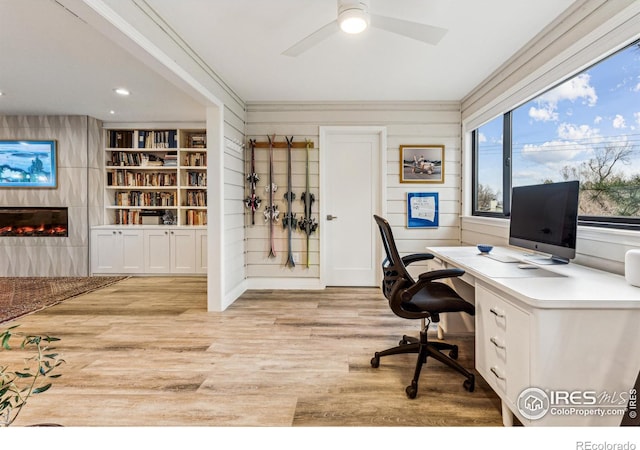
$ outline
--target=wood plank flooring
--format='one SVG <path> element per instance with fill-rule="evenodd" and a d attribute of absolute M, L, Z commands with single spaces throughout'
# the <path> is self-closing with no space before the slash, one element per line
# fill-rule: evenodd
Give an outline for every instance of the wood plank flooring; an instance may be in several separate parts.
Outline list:
<path fill-rule="evenodd" d="M 413 375 L 416 355 L 398 355 L 382 358 L 380 368 L 371 368 L 369 362 L 374 352 L 396 345 L 402 334 L 417 335 L 418 322 L 394 317 L 378 288 L 331 288 L 321 291 L 248 291 L 223 313 L 206 312 L 206 278 L 176 277 L 134 277 L 4 325 L 19 324 L 22 332 L 47 333 L 61 338 L 58 348 L 67 362 L 51 390 L 32 399 L 14 425 L 54 422 L 67 426 L 377 426 L 501 426 L 499 399 L 476 372 L 476 392 L 469 393 L 462 388 L 463 377 L 433 359 L 423 369 L 417 399 L 409 401 L 403 391 Z M 469 336 L 446 336 L 460 345 L 460 362 L 466 367 L 473 368 L 473 339 Z"/>

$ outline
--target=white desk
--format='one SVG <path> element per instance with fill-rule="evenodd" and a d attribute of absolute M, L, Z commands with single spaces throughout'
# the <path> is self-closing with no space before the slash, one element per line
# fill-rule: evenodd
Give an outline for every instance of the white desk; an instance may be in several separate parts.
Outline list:
<path fill-rule="evenodd" d="M 624 277 L 574 264 L 558 265 L 540 265 L 538 269 L 520 269 L 517 263 L 501 262 L 480 254 L 475 247 L 433 247 L 427 249 L 443 267 L 458 267 L 466 271 L 461 279 L 475 288 L 476 369 L 501 398 L 504 425 L 513 424 L 513 413 L 525 425 L 594 426 L 619 426 L 623 416 L 615 414 L 623 409 L 640 370 L 640 289 L 627 284 Z M 517 403 L 521 392 L 528 388 L 538 388 L 547 394 L 549 401 L 544 407 L 521 411 Z M 491 253 L 524 259 L 522 254 L 510 249 L 496 248 Z M 549 410 L 543 417 L 531 420 L 522 414 L 534 416 L 532 412 Z M 574 397 L 565 398 L 567 392 Z"/>

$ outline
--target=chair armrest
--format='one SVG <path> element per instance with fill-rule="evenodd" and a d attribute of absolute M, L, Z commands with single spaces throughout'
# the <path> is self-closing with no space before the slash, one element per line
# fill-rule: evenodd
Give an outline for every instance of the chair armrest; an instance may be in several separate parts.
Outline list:
<path fill-rule="evenodd" d="M 407 266 L 415 262 L 429 260 L 434 258 L 434 255 L 429 253 L 419 253 L 415 254 L 411 254 L 401 258 L 405 266 Z"/>
<path fill-rule="evenodd" d="M 464 269 L 454 268 L 444 269 L 431 271 L 420 274 L 418 281 L 414 284 L 402 292 L 401 295 L 403 301 L 408 301 L 427 284 L 437 279 L 459 277 L 465 273 Z"/>
<path fill-rule="evenodd" d="M 419 277 L 420 282 L 424 281 L 432 281 L 438 279 L 454 277 L 458 277 L 462 276 L 465 272 L 463 269 L 455 268 L 450 268 L 448 269 L 444 269 L 431 271 L 420 274 Z"/>

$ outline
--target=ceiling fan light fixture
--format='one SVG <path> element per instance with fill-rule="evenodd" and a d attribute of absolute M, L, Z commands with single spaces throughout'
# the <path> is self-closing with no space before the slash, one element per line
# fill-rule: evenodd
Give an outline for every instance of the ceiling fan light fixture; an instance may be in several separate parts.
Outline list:
<path fill-rule="evenodd" d="M 368 9 L 365 3 L 361 2 L 357 5 L 346 8 L 339 11 L 338 22 L 342 31 L 351 34 L 358 34 L 365 30 L 369 25 L 369 18 Z"/>

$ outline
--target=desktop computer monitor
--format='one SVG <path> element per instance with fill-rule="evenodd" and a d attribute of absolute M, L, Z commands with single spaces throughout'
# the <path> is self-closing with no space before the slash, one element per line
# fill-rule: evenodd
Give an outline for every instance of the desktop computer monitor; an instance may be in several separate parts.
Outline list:
<path fill-rule="evenodd" d="M 558 263 L 567 263 L 575 257 L 579 188 L 579 181 L 565 182 L 513 187 L 512 191 L 510 221 L 509 244 L 538 252 L 550 254 L 550 258 L 536 255 L 527 255 L 537 263 L 547 264 Z"/>

